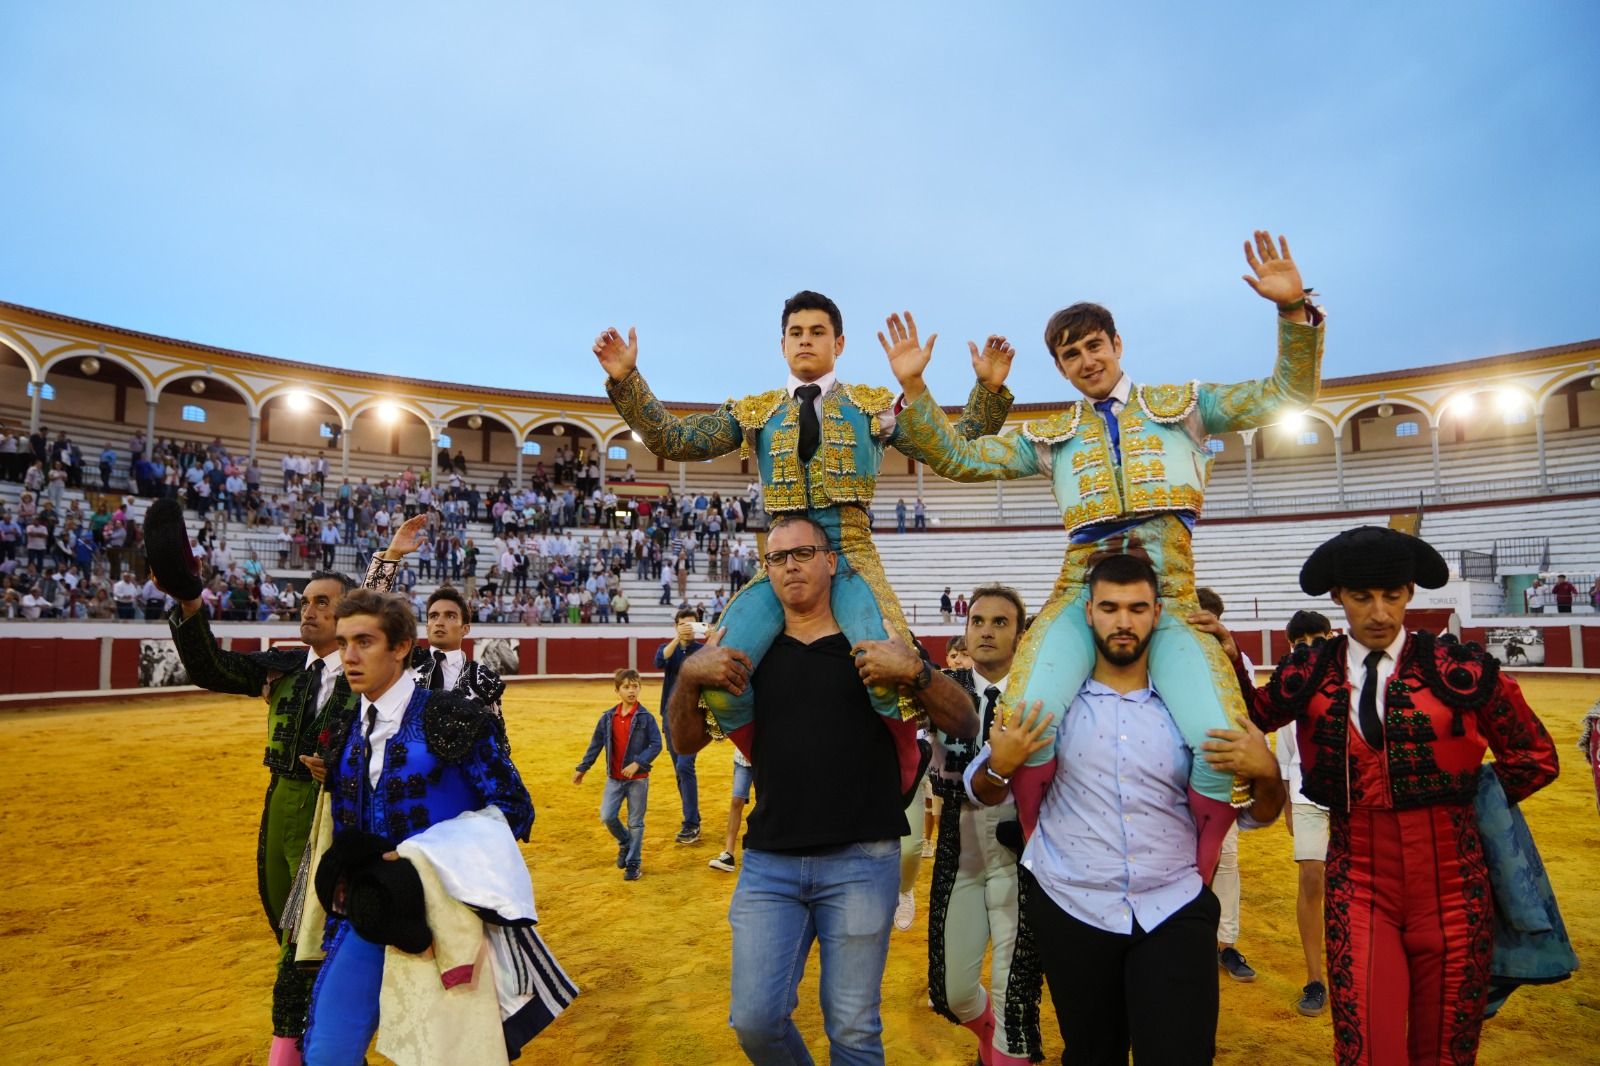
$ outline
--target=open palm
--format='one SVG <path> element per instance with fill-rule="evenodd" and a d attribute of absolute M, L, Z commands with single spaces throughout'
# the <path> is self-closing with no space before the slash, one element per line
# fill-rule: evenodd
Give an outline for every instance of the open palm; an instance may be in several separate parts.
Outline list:
<path fill-rule="evenodd" d="M 930 360 L 938 334 L 931 335 L 925 347 L 920 341 L 916 324 L 911 313 L 906 311 L 902 322 L 901 314 L 893 314 L 886 321 L 887 337 L 884 332 L 878 332 L 878 338 L 885 351 L 896 379 L 903 385 L 919 380 Z"/>
<path fill-rule="evenodd" d="M 1304 297 L 1303 284 L 1299 270 L 1293 260 L 1285 237 L 1278 236 L 1279 247 L 1275 248 L 1272 236 L 1268 231 L 1255 231 L 1253 244 L 1249 240 L 1244 243 L 1246 259 L 1255 276 L 1244 275 L 1243 279 L 1259 295 L 1278 304 L 1289 304 Z"/>

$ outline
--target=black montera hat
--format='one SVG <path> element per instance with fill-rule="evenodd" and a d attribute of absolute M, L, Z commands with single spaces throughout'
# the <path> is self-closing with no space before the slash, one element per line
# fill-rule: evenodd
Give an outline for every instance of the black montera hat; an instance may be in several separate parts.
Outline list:
<path fill-rule="evenodd" d="M 198 574 L 199 566 L 190 549 L 190 541 L 181 506 L 176 500 L 162 499 L 151 504 L 146 513 L 143 538 L 147 562 L 157 584 L 174 599 L 185 601 L 199 598 L 203 587 Z"/>
<path fill-rule="evenodd" d="M 1360 588 L 1395 588 L 1412 583 L 1428 588 L 1440 588 L 1449 581 L 1449 569 L 1442 556 L 1423 540 L 1395 530 L 1373 526 L 1361 526 L 1340 533 L 1317 548 L 1305 562 L 1299 578 L 1301 588 L 1307 595 L 1322 596 L 1335 587 Z"/>
<path fill-rule="evenodd" d="M 372 943 L 392 945 L 412 954 L 423 952 L 432 944 L 432 934 L 426 922 L 425 899 L 420 877 L 411 861 L 404 859 L 386 860 L 381 856 L 393 849 L 383 837 L 354 831 L 339 832 L 318 865 L 315 888 L 327 913 L 346 916 L 357 933 Z"/>

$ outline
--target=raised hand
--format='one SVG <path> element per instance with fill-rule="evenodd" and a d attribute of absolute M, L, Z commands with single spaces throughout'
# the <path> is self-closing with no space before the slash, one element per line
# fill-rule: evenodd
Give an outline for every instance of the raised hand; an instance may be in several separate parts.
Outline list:
<path fill-rule="evenodd" d="M 429 519 L 429 513 L 424 511 L 402 523 L 396 530 L 384 555 L 386 559 L 398 560 L 420 547 L 423 532 L 427 526 Z"/>
<path fill-rule="evenodd" d="M 880 330 L 878 337 L 888 357 L 892 371 L 910 399 L 920 395 L 924 389 L 921 383 L 922 375 L 931 358 L 937 334 L 931 334 L 925 347 L 920 341 L 913 316 L 907 311 L 902 322 L 901 314 L 893 314 L 886 320 L 887 336 Z"/>
<path fill-rule="evenodd" d="M 621 381 L 633 371 L 637 363 L 638 349 L 635 329 L 630 326 L 626 342 L 616 328 L 608 328 L 597 337 L 593 350 L 602 367 L 613 381 Z"/>
<path fill-rule="evenodd" d="M 978 379 L 989 391 L 998 393 L 1003 386 L 1016 353 L 1004 336 L 989 335 L 981 352 L 976 343 L 969 341 L 973 369 Z"/>
<path fill-rule="evenodd" d="M 1288 304 L 1304 298 L 1304 288 L 1300 273 L 1292 258 L 1286 238 L 1279 235 L 1279 247 L 1275 248 L 1271 234 L 1267 231 L 1255 231 L 1253 247 L 1251 241 L 1244 242 L 1245 256 L 1255 276 L 1243 275 L 1243 280 L 1259 295 L 1278 304 Z"/>

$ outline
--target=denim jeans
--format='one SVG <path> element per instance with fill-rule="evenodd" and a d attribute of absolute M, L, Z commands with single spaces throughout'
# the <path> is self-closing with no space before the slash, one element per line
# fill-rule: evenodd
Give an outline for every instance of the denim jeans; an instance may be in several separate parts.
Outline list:
<path fill-rule="evenodd" d="M 820 942 L 821 966 L 819 996 L 833 1064 L 883 1064 L 881 988 L 899 882 L 900 845 L 897 838 L 845 846 L 821 854 L 791 855 L 747 849 L 729 912 L 733 943 L 731 1024 L 747 1057 L 756 1064 L 809 1064 L 814 1062 L 792 1020 L 798 987 L 813 940 Z"/>
<path fill-rule="evenodd" d="M 698 787 L 696 763 L 696 756 L 677 753 L 673 747 L 669 729 L 662 729 L 664 743 L 674 769 L 682 810 L 681 830 L 699 830 L 701 826 L 701 816 L 698 801 Z"/>
<path fill-rule="evenodd" d="M 625 863 L 628 868 L 636 868 L 640 865 L 648 791 L 649 779 L 617 780 L 608 776 L 601 801 L 600 818 L 621 846 L 626 848 Z M 628 807 L 628 821 L 626 829 L 618 815 L 625 799 Z"/>

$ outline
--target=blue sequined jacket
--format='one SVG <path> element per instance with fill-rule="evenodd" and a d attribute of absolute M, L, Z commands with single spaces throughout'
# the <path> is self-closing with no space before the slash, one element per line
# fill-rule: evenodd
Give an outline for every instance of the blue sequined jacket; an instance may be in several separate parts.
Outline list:
<path fill-rule="evenodd" d="M 452 692 L 433 692 L 418 686 L 409 703 L 396 733 L 386 744 L 382 771 L 376 788 L 371 787 L 367 770 L 370 751 L 358 713 L 345 716 L 330 728 L 326 749 L 327 781 L 336 832 L 355 829 L 375 833 L 396 844 L 438 822 L 491 805 L 500 808 L 516 838 L 527 841 L 534 817 L 533 802 L 504 744 L 492 710 Z"/>

